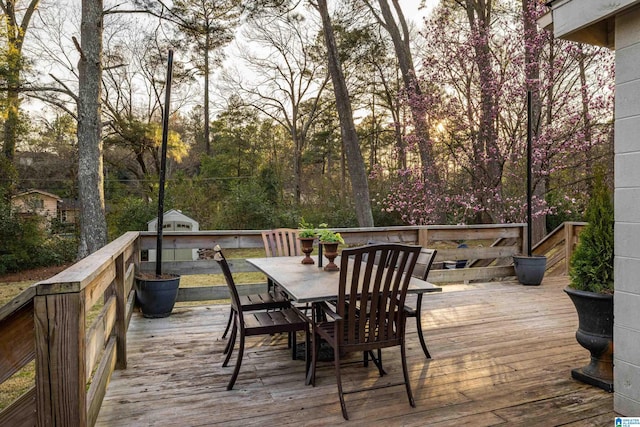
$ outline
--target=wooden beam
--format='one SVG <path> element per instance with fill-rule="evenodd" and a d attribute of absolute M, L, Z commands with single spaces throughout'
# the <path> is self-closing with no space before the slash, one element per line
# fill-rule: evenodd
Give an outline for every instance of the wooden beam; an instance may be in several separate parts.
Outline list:
<path fill-rule="evenodd" d="M 35 357 L 33 307 L 33 300 L 29 300 L 11 314 L 0 321 L 0 383 L 3 382 L 21 369 Z"/>
<path fill-rule="evenodd" d="M 36 423 L 36 396 L 35 387 L 32 387 L 10 405 L 0 412 L 0 426 L 23 427 L 33 427 Z"/>
<path fill-rule="evenodd" d="M 117 353 L 116 337 L 112 337 L 109 341 L 105 349 L 104 354 L 98 367 L 95 373 L 94 378 L 87 394 L 87 412 L 86 417 L 87 421 L 87 425 L 92 426 L 95 424 L 112 374 L 115 368 Z"/>
<path fill-rule="evenodd" d="M 53 295 L 40 295 L 35 297 L 36 364 L 36 389 L 38 426 L 64 425 L 82 427 L 86 426 L 85 337 L 85 313 L 84 298 L 80 293 Z"/>

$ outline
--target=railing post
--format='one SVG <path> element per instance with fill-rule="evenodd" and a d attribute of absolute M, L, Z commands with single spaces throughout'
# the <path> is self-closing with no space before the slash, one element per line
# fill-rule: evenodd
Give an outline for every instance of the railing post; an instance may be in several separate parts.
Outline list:
<path fill-rule="evenodd" d="M 114 286 L 115 286 L 116 306 L 116 318 L 114 328 L 117 341 L 117 354 L 116 369 L 126 369 L 127 365 L 127 339 L 126 335 L 127 329 L 127 310 L 126 273 L 126 262 L 125 255 L 121 254 L 115 259 L 116 274 Z M 105 299 L 109 298 L 110 289 L 105 295 Z"/>
<path fill-rule="evenodd" d="M 83 291 L 81 292 L 39 295 L 34 298 L 34 306 L 36 341 L 36 390 L 37 426 L 64 426 L 83 427 L 87 425 L 85 352 L 85 311 Z"/>
<path fill-rule="evenodd" d="M 426 226 L 418 229 L 418 244 L 424 248 L 429 248 L 429 235 L 428 237 L 429 232 L 428 228 Z"/>
<path fill-rule="evenodd" d="M 570 267 L 570 261 L 572 256 L 575 239 L 575 231 L 573 222 L 564 222 L 565 232 L 565 274 L 569 275 Z"/>

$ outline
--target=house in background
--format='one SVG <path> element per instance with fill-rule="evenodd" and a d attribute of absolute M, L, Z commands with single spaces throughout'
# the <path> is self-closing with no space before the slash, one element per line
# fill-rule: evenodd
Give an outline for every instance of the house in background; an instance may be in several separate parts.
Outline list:
<path fill-rule="evenodd" d="M 640 416 L 640 280 L 640 181 L 640 109 L 640 0 L 620 0 L 614 1 L 592 0 L 553 0 L 546 4 L 550 7 L 550 12 L 538 21 L 540 25 L 553 31 L 555 37 L 608 47 L 615 50 L 615 91 L 615 215 L 614 272 L 615 278 L 614 313 L 614 409 L 617 413 L 628 416 Z"/>
<path fill-rule="evenodd" d="M 18 213 L 22 215 L 39 215 L 45 219 L 45 224 L 48 228 L 54 219 L 58 219 L 62 225 L 69 225 L 78 223 L 79 219 L 79 208 L 76 201 L 69 199 L 63 199 L 56 195 L 45 191 L 33 189 L 15 195 L 11 199 L 11 204 Z"/>

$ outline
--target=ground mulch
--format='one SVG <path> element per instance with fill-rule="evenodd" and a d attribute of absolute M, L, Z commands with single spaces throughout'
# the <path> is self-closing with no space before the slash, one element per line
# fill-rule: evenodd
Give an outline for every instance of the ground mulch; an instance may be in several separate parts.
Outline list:
<path fill-rule="evenodd" d="M 36 268 L 13 273 L 8 273 L 0 276 L 0 283 L 20 282 L 29 281 L 38 281 L 46 279 L 58 273 L 68 267 L 70 264 L 65 265 L 44 267 Z"/>

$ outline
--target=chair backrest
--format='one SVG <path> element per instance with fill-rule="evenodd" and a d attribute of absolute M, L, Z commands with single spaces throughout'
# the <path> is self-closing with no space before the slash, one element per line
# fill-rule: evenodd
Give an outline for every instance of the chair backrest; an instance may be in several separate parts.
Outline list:
<path fill-rule="evenodd" d="M 268 257 L 291 256 L 301 256 L 302 254 L 300 243 L 298 239 L 298 230 L 285 228 L 270 230 L 261 232 L 266 255 Z"/>
<path fill-rule="evenodd" d="M 220 246 L 216 245 L 214 248 L 214 260 L 217 261 L 221 268 L 225 278 L 226 283 L 230 293 L 231 299 L 231 303 L 232 307 L 236 310 L 242 319 L 242 307 L 237 289 L 231 272 L 227 260 L 223 254 Z"/>
<path fill-rule="evenodd" d="M 338 315 L 345 319 L 345 328 L 338 331 L 338 341 L 353 350 L 381 347 L 387 345 L 396 345 L 404 334 L 404 306 L 406 294 L 421 247 L 397 244 L 377 244 L 342 250 L 337 307 Z"/>
<path fill-rule="evenodd" d="M 433 249 L 422 248 L 418 257 L 414 271 L 413 276 L 421 279 L 426 281 L 430 270 L 437 254 L 437 250 Z"/>
<path fill-rule="evenodd" d="M 413 276 L 421 279 L 426 281 L 430 270 L 437 254 L 437 249 L 432 249 L 422 248 L 419 255 L 414 269 Z M 367 241 L 367 245 L 383 244 L 386 242 L 371 240 Z M 378 264 L 379 260 L 375 259 L 375 264 Z"/>

